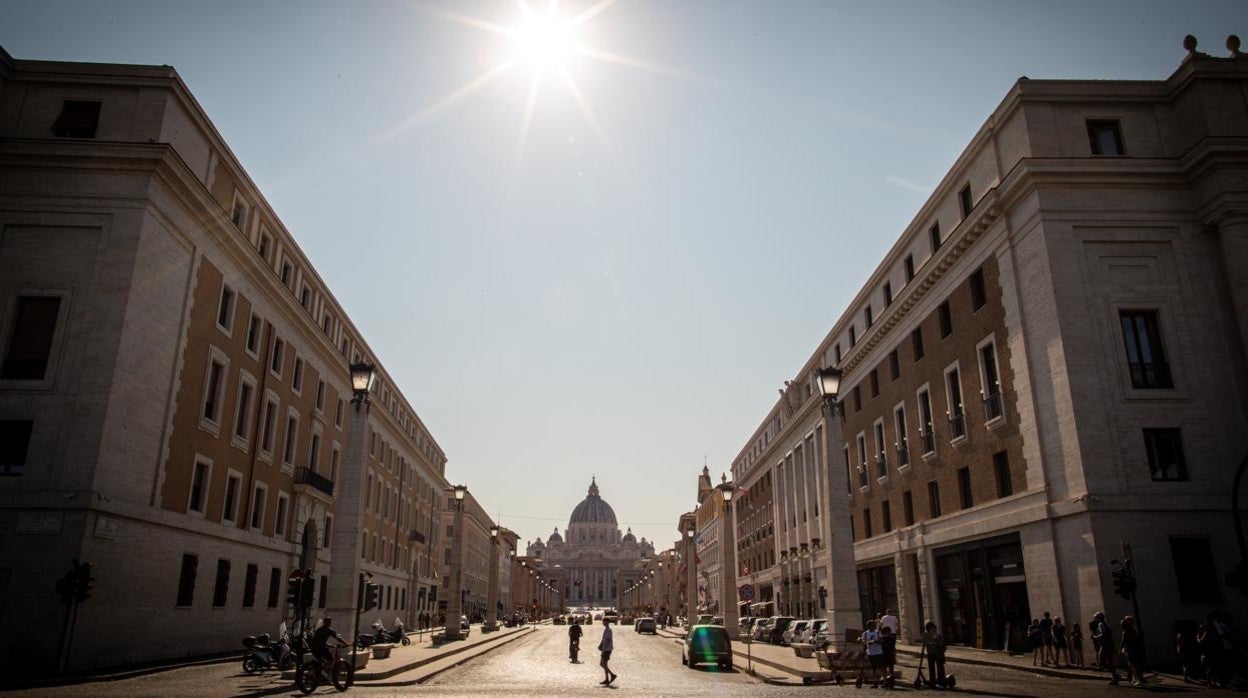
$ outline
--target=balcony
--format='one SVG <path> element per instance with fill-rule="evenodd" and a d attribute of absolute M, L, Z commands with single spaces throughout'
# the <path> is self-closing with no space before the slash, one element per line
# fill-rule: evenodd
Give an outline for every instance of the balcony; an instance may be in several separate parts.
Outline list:
<path fill-rule="evenodd" d="M 951 432 L 952 440 L 956 440 L 967 435 L 966 428 L 965 414 L 961 412 L 949 415 L 949 421 Z"/>
<path fill-rule="evenodd" d="M 985 422 L 1003 417 L 1003 400 L 1001 394 L 998 392 L 987 396 L 983 401 L 985 412 Z"/>
<path fill-rule="evenodd" d="M 319 474 L 307 467 L 300 467 L 295 470 L 294 479 L 294 485 L 307 485 L 321 492 L 327 496 L 333 497 L 334 483 L 328 478 Z"/>
<path fill-rule="evenodd" d="M 885 453 L 882 451 L 876 455 L 875 460 L 877 472 L 877 477 L 886 477 L 888 474 L 888 462 Z"/>
<path fill-rule="evenodd" d="M 421 531 L 415 529 L 409 530 L 409 541 L 414 541 L 422 544 L 426 542 L 426 539 L 424 535 Z"/>
<path fill-rule="evenodd" d="M 897 452 L 898 464 L 899 470 L 909 465 L 909 456 L 907 444 L 904 441 L 895 445 L 895 448 Z"/>
<path fill-rule="evenodd" d="M 1173 389 L 1173 382 L 1170 368 L 1167 362 L 1145 362 L 1143 363 L 1129 363 L 1129 369 L 1133 389 Z"/>
<path fill-rule="evenodd" d="M 933 432 L 929 429 L 927 432 L 920 431 L 920 439 L 924 454 L 934 453 L 935 449 L 934 438 Z"/>

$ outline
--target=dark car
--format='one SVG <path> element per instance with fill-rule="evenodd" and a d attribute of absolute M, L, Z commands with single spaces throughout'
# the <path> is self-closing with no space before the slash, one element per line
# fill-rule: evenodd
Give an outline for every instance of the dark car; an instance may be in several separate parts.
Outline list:
<path fill-rule="evenodd" d="M 657 628 L 655 619 L 646 617 L 648 618 L 643 618 L 637 621 L 636 630 L 639 633 L 643 633 L 647 632 L 653 634 L 657 634 Z"/>
<path fill-rule="evenodd" d="M 733 666 L 733 659 L 731 641 L 726 629 L 722 626 L 698 625 L 691 628 L 683 642 L 682 651 L 682 663 L 694 669 L 697 664 L 716 664 L 720 669 L 730 670 Z"/>
<path fill-rule="evenodd" d="M 783 644 L 783 633 L 796 619 L 792 617 L 777 616 L 772 618 L 773 622 L 769 627 L 767 631 L 768 635 L 766 639 L 770 643 L 779 645 Z"/>

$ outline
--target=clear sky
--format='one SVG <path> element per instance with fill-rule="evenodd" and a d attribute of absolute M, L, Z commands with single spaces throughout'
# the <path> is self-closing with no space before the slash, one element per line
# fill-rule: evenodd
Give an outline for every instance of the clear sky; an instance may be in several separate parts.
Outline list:
<path fill-rule="evenodd" d="M 783 381 L 793 377 L 967 142 L 1018 77 L 1164 79 L 1178 66 L 1187 32 L 1218 56 L 1229 32 L 1248 38 L 1248 2 L 1211 2 L 711 2 L 559 2 L 556 15 L 569 19 L 596 9 L 569 37 L 584 50 L 558 51 L 497 31 L 526 23 L 516 2 L 156 2 L 0 0 L 0 45 L 18 58 L 174 65 L 448 454 L 450 481 L 466 483 L 487 508 L 527 539 L 562 527 L 594 475 L 622 525 L 663 544 L 675 540 L 677 515 L 691 508 L 704 456 L 717 480 L 772 405 Z M 546 0 L 532 0 L 532 14 L 544 15 Z"/>

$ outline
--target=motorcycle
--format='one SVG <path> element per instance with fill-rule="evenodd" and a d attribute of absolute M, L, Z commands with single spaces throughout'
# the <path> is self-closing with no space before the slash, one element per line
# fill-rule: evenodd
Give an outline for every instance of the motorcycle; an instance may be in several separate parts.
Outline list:
<path fill-rule="evenodd" d="M 242 660 L 242 668 L 245 673 L 250 674 L 273 668 L 281 670 L 286 670 L 294 668 L 296 664 L 296 657 L 290 646 L 286 632 L 286 626 L 283 622 L 279 629 L 279 638 L 276 642 L 272 642 L 269 634 L 265 633 L 258 636 L 248 636 L 243 639 L 243 644 L 247 649 Z"/>
<path fill-rule="evenodd" d="M 382 625 L 380 619 L 373 624 L 374 636 L 374 642 L 400 643 L 405 646 L 412 644 L 404 629 L 403 624 L 400 618 L 396 617 L 394 630 L 388 630 Z"/>

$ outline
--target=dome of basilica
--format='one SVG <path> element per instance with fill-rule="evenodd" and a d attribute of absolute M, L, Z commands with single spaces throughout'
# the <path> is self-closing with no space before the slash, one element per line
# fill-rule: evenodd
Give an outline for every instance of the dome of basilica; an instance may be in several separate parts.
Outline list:
<path fill-rule="evenodd" d="M 563 539 L 556 527 L 553 532 L 548 539 L 548 544 L 558 543 L 562 543 Z"/>
<path fill-rule="evenodd" d="M 636 543 L 637 539 L 631 531 L 631 526 L 623 537 L 621 542 L 628 543 Z"/>
<path fill-rule="evenodd" d="M 617 525 L 616 516 L 611 506 L 600 497 L 595 478 L 591 483 L 587 497 L 574 508 L 570 520 L 570 524 L 587 523 Z"/>

